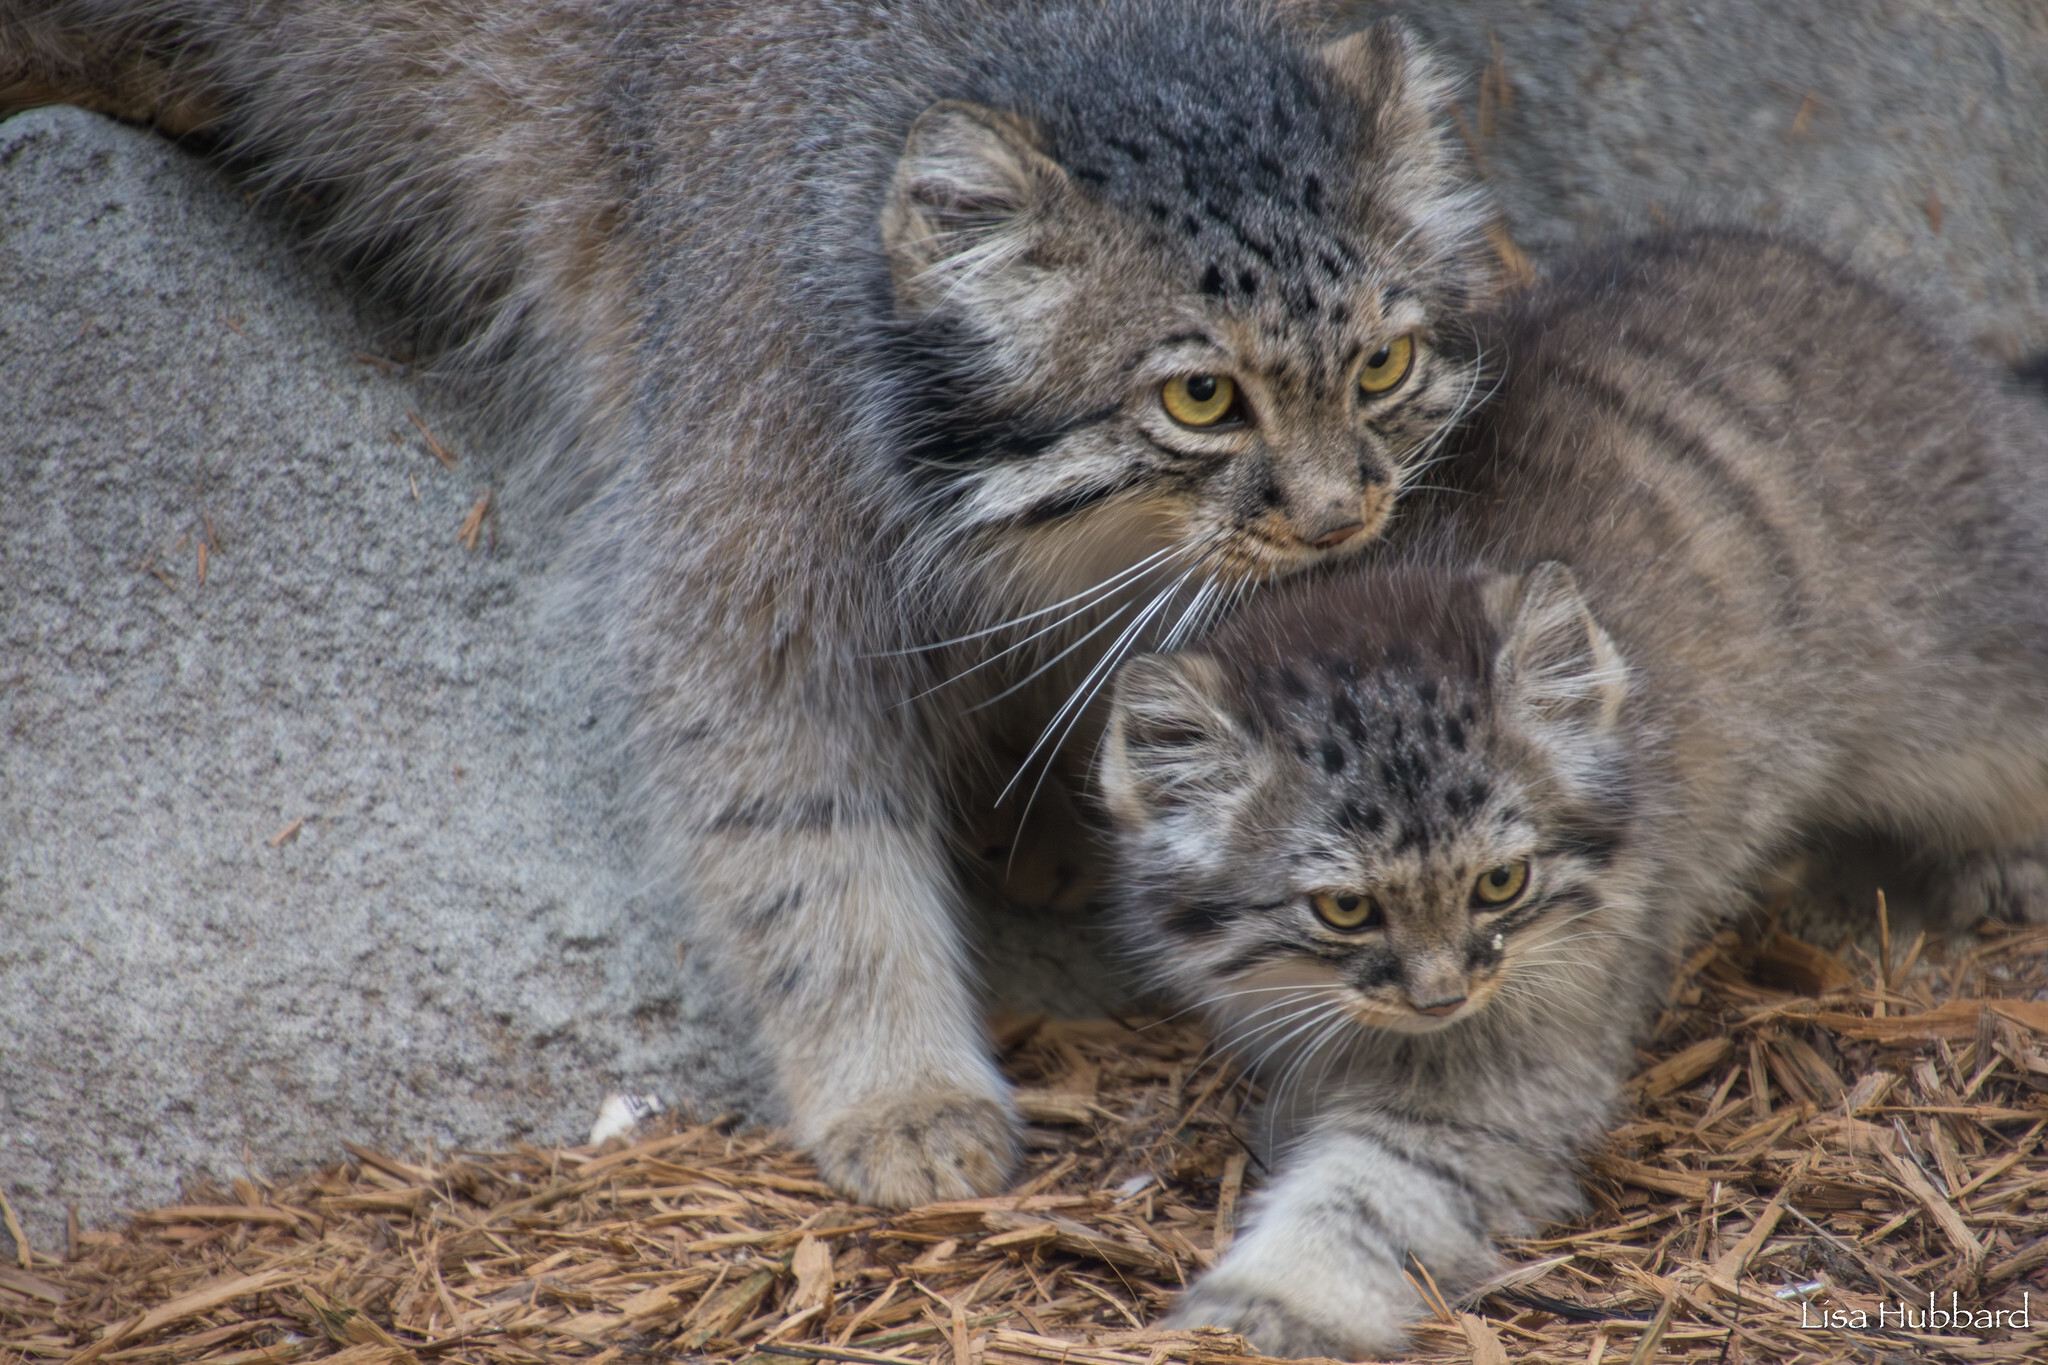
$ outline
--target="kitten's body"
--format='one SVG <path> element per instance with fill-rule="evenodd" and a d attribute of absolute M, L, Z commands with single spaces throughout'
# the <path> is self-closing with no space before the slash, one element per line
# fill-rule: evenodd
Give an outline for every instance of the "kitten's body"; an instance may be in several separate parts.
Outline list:
<path fill-rule="evenodd" d="M 866 1199 L 900 1203 L 996 1189 L 1013 1163 L 1014 1122 L 984 1039 L 957 918 L 956 820 L 1008 781 L 998 741 L 1051 751 L 1075 729 L 1068 695 L 1088 696 L 1125 649 L 1195 623 L 1228 590 L 1358 549 L 1378 527 L 1412 458 L 1472 394 L 1464 314 L 1481 285 L 1476 206 L 1446 152 L 1427 62 L 1388 30 L 1329 42 L 1275 7 L 1141 0 L 1060 8 L 995 0 L 739 5 L 629 2 L 0 0 L 0 102 L 107 84 L 202 127 L 240 168 L 310 208 L 321 238 L 457 340 L 502 435 L 571 506 L 590 600 L 617 638 L 657 861 L 754 1003 L 797 1133 L 834 1181 Z M 1164 415 L 1165 385 L 1208 372 L 1232 374 L 1257 419 L 1194 430 Z M 1419 358 L 1405 388 L 1365 402 L 1353 382 L 1360 355 L 1412 336 Z"/>
<path fill-rule="evenodd" d="M 1675 959 L 1790 849 L 1837 832 L 1877 834 L 1911 847 L 1955 919 L 2048 916 L 2048 583 L 2048 413 L 1883 294 L 1803 251 L 1756 236 L 1695 234 L 1633 244 L 1579 264 L 1487 328 L 1486 348 L 1505 371 L 1498 391 L 1366 565 L 1262 597 L 1195 655 L 1136 660 L 1120 681 L 1106 769 L 1128 877 L 1127 919 L 1140 958 L 1267 1064 L 1283 1164 L 1249 1231 L 1181 1306 L 1182 1320 L 1242 1327 L 1271 1350 L 1333 1354 L 1391 1349 L 1420 1305 L 1400 1275 L 1412 1255 L 1451 1293 L 1487 1272 L 1490 1236 L 1526 1230 L 1577 1205 L 1572 1159 L 1610 1111 L 1640 1028 Z M 1496 907 L 1485 879 L 1526 887 Z"/>

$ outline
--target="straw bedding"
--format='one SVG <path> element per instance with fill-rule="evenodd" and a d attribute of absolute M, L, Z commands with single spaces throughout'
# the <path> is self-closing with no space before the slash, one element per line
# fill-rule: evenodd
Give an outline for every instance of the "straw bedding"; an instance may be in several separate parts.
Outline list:
<path fill-rule="evenodd" d="M 1240 1363 L 1262 1360 L 1232 1335 L 1148 1331 L 1181 1286 L 1224 1249 L 1260 1169 L 1240 1137 L 1251 1088 L 1183 1022 L 1000 1020 L 999 1041 L 1031 1126 L 1029 1167 L 1010 1195 L 887 1214 L 841 1201 L 777 1136 L 715 1120 L 641 1129 L 629 1147 L 393 1154 L 351 1146 L 349 1162 L 298 1178 L 192 1189 L 185 1203 L 0 1264 L 0 1363 L 210 1362 L 222 1365 L 693 1361 L 931 1361 L 968 1365 Z M 1518 1269 L 1476 1300 L 1443 1303 L 1420 1266 L 1415 1280 L 1436 1309 L 1414 1336 L 1415 1360 L 1480 1362 L 2000 1361 L 2048 1359 L 2048 930 L 1989 933 L 1957 950 L 1914 942 L 1885 978 L 1868 953 L 1833 953 L 1775 932 L 1725 933 L 1684 966 L 1610 1141 L 1585 1166 L 1591 1213 L 1508 1251 Z M 2000 1326 L 1899 1327 L 1901 1300 L 1921 1314 L 1931 1291 L 1940 1306 L 2005 1313 Z M 1816 1326 L 1859 1307 L 1866 1328 Z"/>

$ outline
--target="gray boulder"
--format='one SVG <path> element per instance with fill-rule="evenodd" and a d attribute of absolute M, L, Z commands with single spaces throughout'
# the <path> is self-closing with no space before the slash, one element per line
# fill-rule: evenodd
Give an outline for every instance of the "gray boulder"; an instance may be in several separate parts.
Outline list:
<path fill-rule="evenodd" d="M 0 123 L 0 844 L 0 1176 L 45 1251 L 73 1199 L 89 1222 L 175 1197 L 180 1181 L 333 1160 L 343 1139 L 393 1145 L 580 1140 L 610 1090 L 727 1104 L 747 1098 L 749 1068 L 702 973 L 684 958 L 676 909 L 640 880 L 619 807 L 614 714 L 573 617 L 546 610 L 547 538 L 505 502 L 466 548 L 457 535 L 501 469 L 465 442 L 441 395 L 372 362 L 393 345 L 216 172 L 154 136 L 65 108 Z M 412 415 L 461 459 L 452 471 L 431 455 Z"/>
<path fill-rule="evenodd" d="M 1802 235 L 1925 305 L 1937 323 L 2010 364 L 2048 352 L 2048 6 L 2025 0 L 1438 0 L 1362 8 L 1399 14 L 1448 58 L 1465 84 L 1457 112 L 1518 244 L 1538 258 L 1569 243 L 1666 219 L 1754 225 Z"/>

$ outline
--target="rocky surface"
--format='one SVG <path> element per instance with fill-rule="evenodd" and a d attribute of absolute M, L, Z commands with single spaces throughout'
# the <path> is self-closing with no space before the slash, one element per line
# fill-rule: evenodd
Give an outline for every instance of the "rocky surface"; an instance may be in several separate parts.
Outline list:
<path fill-rule="evenodd" d="M 1801 234 L 1927 305 L 1935 321 L 2010 364 L 2048 350 L 2048 7 L 2031 0 L 1797 0 L 1438 0 L 1363 6 L 1399 15 L 1446 57 L 1463 84 L 1457 113 L 1519 244 L 1538 257 L 1567 243 L 1665 219 L 1744 224 Z"/>
<path fill-rule="evenodd" d="M 726 1103 L 746 1095 L 744 1059 L 704 1017 L 713 993 L 685 961 L 674 907 L 641 885 L 618 813 L 612 718 L 573 621 L 546 610 L 547 539 L 505 504 L 466 548 L 458 533 L 498 473 L 489 451 L 468 450 L 441 396 L 377 362 L 393 348 L 215 172 L 155 137 L 80 112 L 52 108 L 0 125 L 0 770 L 0 1171 L 33 1236 L 50 1234 L 74 1199 L 89 1222 L 174 1193 L 181 1178 L 333 1159 L 343 1138 L 402 1146 L 577 1137 L 613 1088 Z M 461 459 L 452 471 L 430 454 L 412 414 Z"/>

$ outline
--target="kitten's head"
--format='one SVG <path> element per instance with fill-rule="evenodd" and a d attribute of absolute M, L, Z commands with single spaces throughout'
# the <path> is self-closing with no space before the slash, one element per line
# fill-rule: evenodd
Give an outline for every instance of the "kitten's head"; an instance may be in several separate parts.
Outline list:
<path fill-rule="evenodd" d="M 1295 585 L 1263 598 L 1198 652 L 1140 657 L 1126 665 L 1117 683 L 1101 773 L 1126 883 L 1125 928 L 1145 965 L 1259 1044 L 1311 1018 L 1345 1015 L 1371 1027 L 1415 1034 L 1456 1026 L 1520 983 L 1524 997 L 1601 950 L 1586 916 L 1602 908 L 1602 878 L 1628 837 L 1627 758 L 1618 724 L 1628 673 L 1564 566 L 1549 563 L 1524 574 L 1376 573 Z"/>
<path fill-rule="evenodd" d="M 914 121 L 881 220 L 892 277 L 898 420 L 913 434 L 906 456 L 948 529 L 994 548 L 1027 597 L 1061 597 L 1158 548 L 1183 546 L 1176 564 L 1228 582 L 1268 578 L 1359 549 L 1373 538 L 1422 452 L 1474 397 L 1478 373 L 1465 315 L 1489 285 L 1476 200 L 1438 119 L 1444 86 L 1412 39 L 1388 24 L 1320 45 L 1252 8 L 1139 0 L 1061 12 L 1033 5 L 986 42 L 1006 55 Z"/>

